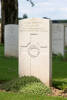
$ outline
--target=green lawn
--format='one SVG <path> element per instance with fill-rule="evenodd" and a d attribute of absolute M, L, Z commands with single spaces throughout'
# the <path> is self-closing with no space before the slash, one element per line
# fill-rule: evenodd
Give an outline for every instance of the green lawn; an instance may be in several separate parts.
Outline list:
<path fill-rule="evenodd" d="M 52 74 L 53 78 L 53 85 L 58 88 L 61 89 L 67 89 L 67 56 L 66 58 L 67 55 L 67 54 L 66 54 L 65 58 L 61 57 L 53 57 L 53 68 L 52 66 L 53 70 L 52 73 L 53 71 L 53 76 Z"/>
<path fill-rule="evenodd" d="M 0 45 L 0 81 L 4 81 L 13 79 L 14 78 L 18 77 L 18 60 L 16 58 L 12 58 L 4 57 L 4 50 L 3 45 Z"/>
<path fill-rule="evenodd" d="M 0 100 L 67 100 L 67 98 L 60 97 L 56 97 L 44 96 L 40 96 L 28 95 L 21 94 L 17 93 L 13 93 L 1 92 L 0 95 Z"/>
<path fill-rule="evenodd" d="M 9 57 L 4 57 L 4 46 L 2 45 L 0 45 L 0 82 L 5 81 L 11 80 L 17 77 L 18 77 L 18 59 L 16 58 L 11 58 L 13 57 L 7 58 Z M 53 57 L 53 70 L 52 68 L 53 72 L 52 70 L 53 74 L 52 72 L 53 80 L 53 86 L 54 86 L 61 89 L 67 89 L 67 59 L 66 58 L 64 59 L 63 57 L 57 56 L 55 57 Z M 0 93 L 0 100 L 10 100 L 8 99 L 12 100 L 16 100 L 14 99 L 19 100 L 67 100 L 67 98 L 59 97 L 55 97 L 41 96 L 26 95 L 24 95 L 16 93 L 1 92 Z"/>

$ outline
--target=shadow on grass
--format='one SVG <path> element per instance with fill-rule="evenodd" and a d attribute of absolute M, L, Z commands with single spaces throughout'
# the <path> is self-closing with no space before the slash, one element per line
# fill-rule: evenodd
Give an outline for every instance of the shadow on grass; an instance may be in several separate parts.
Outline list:
<path fill-rule="evenodd" d="M 53 87 L 54 87 L 61 90 L 67 90 L 67 82 L 63 81 L 53 81 L 52 84 L 53 82 Z"/>

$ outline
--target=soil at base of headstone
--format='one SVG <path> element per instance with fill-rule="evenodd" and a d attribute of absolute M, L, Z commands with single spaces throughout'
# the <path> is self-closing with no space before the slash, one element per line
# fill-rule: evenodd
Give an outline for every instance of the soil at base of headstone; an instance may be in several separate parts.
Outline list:
<path fill-rule="evenodd" d="M 67 97 L 67 89 L 65 90 L 60 90 L 53 87 L 51 88 L 52 92 L 52 96 L 58 96 Z"/>

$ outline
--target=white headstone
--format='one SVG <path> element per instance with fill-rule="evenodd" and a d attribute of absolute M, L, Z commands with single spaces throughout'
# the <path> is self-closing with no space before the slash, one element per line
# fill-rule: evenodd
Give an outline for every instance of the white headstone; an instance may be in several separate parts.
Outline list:
<path fill-rule="evenodd" d="M 62 24 L 52 24 L 52 50 L 53 54 L 62 54 L 60 55 L 64 56 L 64 25 Z"/>
<path fill-rule="evenodd" d="M 22 76 L 34 76 L 38 78 L 44 83 L 49 86 L 51 82 L 52 75 L 51 70 L 52 70 L 51 65 L 52 61 L 51 58 L 52 60 L 51 56 L 52 52 L 51 54 L 51 47 L 50 32 L 50 21 L 49 19 L 35 18 L 30 18 L 32 19 L 28 19 L 20 20 L 19 23 L 19 74 L 20 78 Z"/>
<path fill-rule="evenodd" d="M 0 25 L 0 44 L 1 42 L 1 23 Z"/>
<path fill-rule="evenodd" d="M 5 25 L 5 56 L 11 56 L 18 57 L 18 25 L 10 24 L 9 25 Z"/>
<path fill-rule="evenodd" d="M 67 27 L 65 27 L 65 46 L 67 46 Z"/>

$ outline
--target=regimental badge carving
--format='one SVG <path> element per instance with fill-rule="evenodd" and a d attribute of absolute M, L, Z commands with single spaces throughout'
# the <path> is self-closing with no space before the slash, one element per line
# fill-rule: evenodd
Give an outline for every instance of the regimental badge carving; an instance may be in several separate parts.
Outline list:
<path fill-rule="evenodd" d="M 28 53 L 30 56 L 31 57 L 38 57 L 40 53 L 40 48 L 36 45 L 35 44 L 31 44 L 28 49 Z"/>

